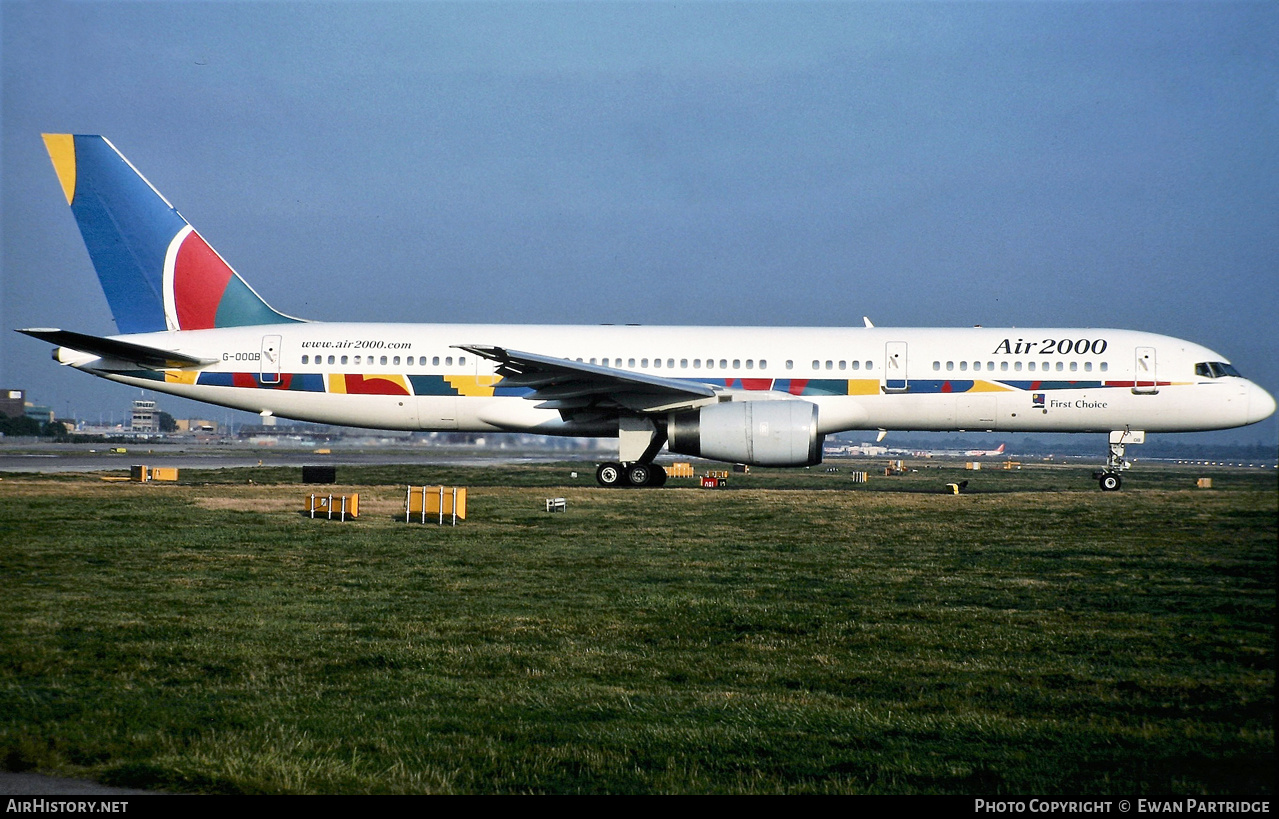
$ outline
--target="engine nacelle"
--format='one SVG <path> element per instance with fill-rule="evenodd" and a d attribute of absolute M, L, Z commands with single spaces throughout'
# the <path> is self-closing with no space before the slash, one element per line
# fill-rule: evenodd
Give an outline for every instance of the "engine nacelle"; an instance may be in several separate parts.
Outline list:
<path fill-rule="evenodd" d="M 798 400 L 758 400 L 713 404 L 696 410 L 670 414 L 667 425 L 668 445 L 671 452 L 729 462 L 765 466 L 805 466 L 821 463 L 823 436 L 818 433 L 818 406 L 810 402 Z"/>

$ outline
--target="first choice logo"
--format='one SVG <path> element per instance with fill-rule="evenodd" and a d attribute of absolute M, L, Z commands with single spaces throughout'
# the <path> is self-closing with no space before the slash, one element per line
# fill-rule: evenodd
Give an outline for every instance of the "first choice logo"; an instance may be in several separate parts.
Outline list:
<path fill-rule="evenodd" d="M 1046 339 L 1039 341 L 1027 341 L 1020 338 L 1015 341 L 1006 337 L 991 354 L 1027 355 L 1031 354 L 1050 355 L 1103 355 L 1108 347 L 1108 342 L 1105 338 L 1095 339 Z"/>

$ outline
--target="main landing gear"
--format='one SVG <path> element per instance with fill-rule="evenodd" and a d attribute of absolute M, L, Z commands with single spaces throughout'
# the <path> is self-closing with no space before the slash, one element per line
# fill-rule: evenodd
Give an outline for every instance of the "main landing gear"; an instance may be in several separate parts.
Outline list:
<path fill-rule="evenodd" d="M 1126 430 L 1111 431 L 1109 441 L 1109 449 L 1106 465 L 1104 469 L 1093 474 L 1102 491 L 1118 491 L 1122 485 L 1122 479 L 1120 473 L 1130 467 L 1131 463 L 1125 459 L 1125 449 L 1128 444 L 1144 444 L 1144 430 Z"/>
<path fill-rule="evenodd" d="M 667 477 L 664 469 L 651 463 L 638 463 L 626 464 L 611 462 L 599 466 L 596 473 L 597 482 L 602 486 L 608 488 L 631 487 L 659 487 L 665 485 Z"/>
<path fill-rule="evenodd" d="M 599 466 L 596 473 L 597 481 L 602 487 L 659 487 L 665 485 L 667 476 L 664 469 L 651 462 L 668 440 L 664 428 L 659 428 L 651 419 L 624 415 L 619 418 L 619 462 L 605 463 Z"/>

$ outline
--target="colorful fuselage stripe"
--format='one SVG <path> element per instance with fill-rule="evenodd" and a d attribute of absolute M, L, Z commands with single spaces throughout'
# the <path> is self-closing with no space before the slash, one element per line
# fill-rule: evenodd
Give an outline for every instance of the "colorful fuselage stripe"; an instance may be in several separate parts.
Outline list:
<path fill-rule="evenodd" d="M 301 373 L 264 374 L 253 372 L 201 372 L 135 370 L 120 374 L 151 380 L 199 385 L 340 394 L 409 396 L 521 397 L 533 392 L 529 387 L 504 386 L 497 376 L 462 376 L 340 373 L 336 374 Z M 1044 392 L 1065 390 L 1131 388 L 1135 384 L 1130 381 L 974 381 L 913 379 L 908 382 L 908 391 L 913 394 L 949 394 L 1007 392 Z M 722 388 L 752 391 L 776 391 L 802 397 L 868 395 L 880 394 L 880 381 L 873 379 L 849 380 L 816 379 L 689 379 L 696 382 Z M 1172 382 L 1160 381 L 1150 386 L 1170 386 Z"/>

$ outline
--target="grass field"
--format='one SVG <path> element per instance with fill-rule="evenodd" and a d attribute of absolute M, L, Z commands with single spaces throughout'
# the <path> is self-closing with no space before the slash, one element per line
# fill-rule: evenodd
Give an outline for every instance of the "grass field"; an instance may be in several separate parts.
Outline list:
<path fill-rule="evenodd" d="M 601 490 L 586 465 L 473 468 L 339 467 L 340 491 L 360 491 L 362 519 L 345 524 L 303 517 L 300 469 L 184 470 L 179 485 L 111 484 L 92 476 L 5 475 L 0 483 L 0 767 L 89 777 L 112 784 L 206 793 L 627 793 L 1268 794 L 1273 792 L 1277 485 L 1273 472 L 1178 470 L 1142 465 L 1120 493 L 1101 493 L 1080 467 L 971 472 L 944 466 L 853 485 L 849 463 L 833 475 L 819 468 L 734 475 L 728 489 Z M 403 523 L 403 484 L 411 482 L 470 486 L 469 520 L 456 528 Z M 940 495 L 945 482 L 969 478 L 969 494 Z M 546 514 L 544 498 L 567 497 L 567 513 Z M 1194 489 L 1197 474 L 1211 474 L 1215 489 Z"/>

